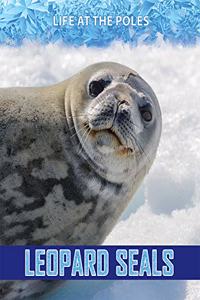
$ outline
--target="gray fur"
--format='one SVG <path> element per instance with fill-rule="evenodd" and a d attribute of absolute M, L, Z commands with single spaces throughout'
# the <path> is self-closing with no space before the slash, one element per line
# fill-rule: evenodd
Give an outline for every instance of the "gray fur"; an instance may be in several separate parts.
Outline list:
<path fill-rule="evenodd" d="M 85 244 L 101 244 L 113 227 L 135 192 L 138 186 L 149 169 L 155 156 L 160 136 L 161 126 L 161 116 L 158 102 L 151 88 L 132 70 L 119 64 L 109 63 L 101 63 L 87 68 L 72 78 L 53 86 L 42 88 L 8 88 L 0 90 L 0 241 L 4 245 L 34 245 L 52 244 L 56 245 Z M 1 300 L 28 299 L 46 291 L 52 284 L 48 282 L 40 282 L 36 284 L 32 282 L 1 282 L 0 287 Z M 150 129 L 145 132 L 137 108 L 137 101 L 143 101 L 144 96 L 148 97 L 153 102 L 155 113 L 155 120 Z M 88 97 L 88 84 L 93 76 L 106 76 L 107 72 L 112 78 L 112 86 L 108 87 L 94 101 Z M 126 145 L 134 154 L 126 154 L 116 158 L 112 151 L 116 151 L 119 141 L 105 132 L 112 126 L 121 143 Z M 116 113 L 117 102 L 125 98 L 129 103 L 129 107 L 125 104 L 120 107 L 121 111 L 126 114 L 126 121 L 119 120 L 120 110 Z M 92 131 L 98 134 L 95 142 L 89 137 Z M 91 131 L 86 131 L 82 130 L 86 121 Z M 109 143 L 113 145 L 110 153 Z M 139 141 L 141 146 L 144 151 L 137 145 Z M 133 132 L 136 141 L 131 137 Z M 115 169 L 120 171 L 115 175 Z"/>

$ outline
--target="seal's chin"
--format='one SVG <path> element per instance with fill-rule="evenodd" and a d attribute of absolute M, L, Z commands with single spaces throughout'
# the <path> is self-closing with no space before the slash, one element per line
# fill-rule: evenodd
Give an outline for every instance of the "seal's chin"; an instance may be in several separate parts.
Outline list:
<path fill-rule="evenodd" d="M 99 152 L 105 155 L 114 154 L 125 155 L 129 155 L 133 153 L 134 151 L 135 150 L 126 146 L 128 145 L 124 145 L 120 138 L 117 135 L 112 129 L 106 129 L 102 130 L 96 131 L 91 131 L 90 135 L 95 141 L 97 149 Z"/>

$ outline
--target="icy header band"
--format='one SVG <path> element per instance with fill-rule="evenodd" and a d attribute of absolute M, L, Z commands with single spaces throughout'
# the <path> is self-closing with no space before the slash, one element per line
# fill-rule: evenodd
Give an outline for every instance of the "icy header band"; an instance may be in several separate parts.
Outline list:
<path fill-rule="evenodd" d="M 164 40 L 176 44 L 189 45 L 199 43 L 200 33 L 199 28 L 200 8 L 198 0 L 182 0 L 172 1 L 150 0 L 127 0 L 123 1 L 119 0 L 92 0 L 88 1 L 78 0 L 0 0 L 0 44 L 19 45 L 25 40 L 36 41 L 42 43 L 61 41 L 69 45 L 78 46 L 86 44 L 88 46 L 106 46 L 115 40 L 120 40 L 124 42 L 128 42 L 134 46 L 141 43 L 150 44 Z M 68 22 L 59 24 L 59 18 L 66 18 L 73 17 L 75 22 L 72 27 Z M 78 21 L 79 17 L 89 17 L 90 21 L 88 24 L 84 23 L 78 25 Z M 98 22 L 94 27 L 93 18 L 96 17 L 106 18 L 104 23 Z M 117 25 L 116 21 L 117 17 L 123 19 Z M 108 22 L 110 17 L 113 22 Z M 54 20 L 58 25 L 53 24 Z"/>

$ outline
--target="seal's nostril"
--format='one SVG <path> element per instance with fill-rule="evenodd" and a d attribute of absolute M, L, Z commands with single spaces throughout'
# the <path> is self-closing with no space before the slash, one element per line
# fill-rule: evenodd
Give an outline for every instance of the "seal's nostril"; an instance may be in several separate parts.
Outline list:
<path fill-rule="evenodd" d="M 123 104 L 129 105 L 128 101 L 124 100 L 119 101 L 119 105 L 118 103 L 119 106 Z"/>

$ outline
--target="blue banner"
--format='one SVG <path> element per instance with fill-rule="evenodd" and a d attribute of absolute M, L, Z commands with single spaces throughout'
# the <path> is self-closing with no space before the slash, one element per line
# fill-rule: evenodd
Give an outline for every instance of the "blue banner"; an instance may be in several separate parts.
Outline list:
<path fill-rule="evenodd" d="M 200 246 L 37 246 L 0 246 L 0 280 L 31 280 L 29 279 L 68 280 L 91 280 L 95 279 L 106 280 L 168 280 L 200 280 Z"/>

